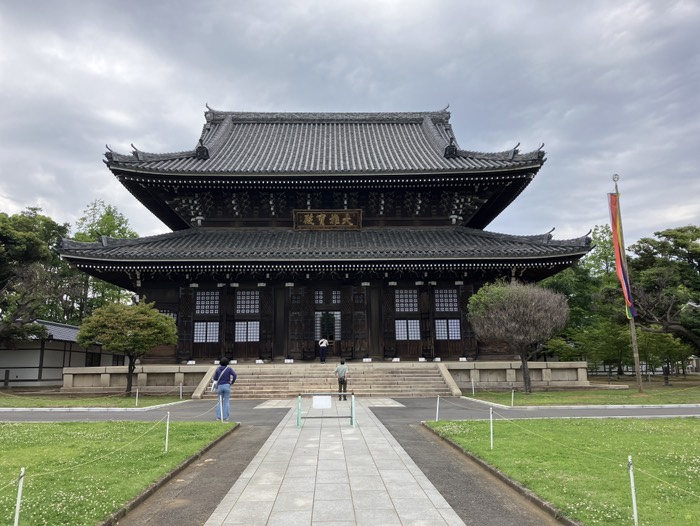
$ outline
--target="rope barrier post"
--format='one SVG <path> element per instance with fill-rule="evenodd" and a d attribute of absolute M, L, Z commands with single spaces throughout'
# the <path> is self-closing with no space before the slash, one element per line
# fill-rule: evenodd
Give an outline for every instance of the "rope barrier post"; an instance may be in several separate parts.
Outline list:
<path fill-rule="evenodd" d="M 636 495 L 632 457 L 630 454 L 628 457 L 628 467 L 630 476 L 631 492 L 632 496 L 633 512 L 634 522 L 635 526 L 638 526 L 638 513 L 636 499 Z"/>
<path fill-rule="evenodd" d="M 491 407 L 489 408 L 490 416 L 490 449 L 492 450 L 494 449 L 494 445 L 493 424 L 493 408 Z"/>
<path fill-rule="evenodd" d="M 169 439 L 169 432 L 170 416 L 170 412 L 167 412 L 166 426 L 165 447 L 165 453 L 169 452 L 168 451 Z"/>
<path fill-rule="evenodd" d="M 136 393 L 135 402 L 135 406 L 138 407 L 139 392 L 139 388 L 137 386 Z"/>
<path fill-rule="evenodd" d="M 183 398 L 183 386 L 182 382 L 180 382 L 179 387 L 179 397 L 181 401 Z"/>
<path fill-rule="evenodd" d="M 351 395 L 351 416 L 350 418 L 352 427 L 354 428 L 355 426 L 356 421 L 355 414 L 355 396 L 353 392 Z"/>
<path fill-rule="evenodd" d="M 439 409 L 440 401 L 440 397 L 438 394 L 437 398 L 436 409 L 435 421 L 437 422 L 439 419 Z"/>
<path fill-rule="evenodd" d="M 298 395 L 297 406 L 297 428 L 301 428 L 301 411 L 302 395 L 300 394 Z"/>
<path fill-rule="evenodd" d="M 19 526 L 19 517 L 20 513 L 22 492 L 25 473 L 25 468 L 23 467 L 20 472 L 18 490 L 14 522 L 14 526 Z"/>
<path fill-rule="evenodd" d="M 218 399 L 218 407 L 220 415 L 220 420 L 222 424 L 224 422 L 223 405 L 223 398 L 221 394 L 219 394 Z"/>
<path fill-rule="evenodd" d="M 472 393 L 473 398 L 475 395 L 475 384 L 473 376 L 471 379 Z"/>
<path fill-rule="evenodd" d="M 514 407 L 514 395 L 515 391 L 516 390 L 512 389 L 511 394 L 511 407 Z"/>

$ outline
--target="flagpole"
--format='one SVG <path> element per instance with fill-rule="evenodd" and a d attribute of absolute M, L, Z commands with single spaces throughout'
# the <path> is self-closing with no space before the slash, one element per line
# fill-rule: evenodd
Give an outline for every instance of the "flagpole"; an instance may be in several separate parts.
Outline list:
<path fill-rule="evenodd" d="M 631 315 L 628 315 L 635 371 L 636 381 L 639 394 L 643 393 L 643 386 L 640 363 L 635 322 L 634 317 L 636 312 L 632 311 Z M 620 204 L 618 199 L 617 203 L 618 211 L 618 215 L 620 223 L 619 236 L 620 244 L 619 251 L 620 255 L 619 256 L 623 266 L 626 270 L 627 264 L 626 253 L 623 234 L 621 226 L 621 217 L 619 213 Z M 618 185 L 617 182 L 620 176 L 617 174 L 613 174 L 612 178 L 615 186 L 615 195 L 619 197 Z M 629 278 L 627 275 L 627 279 L 629 282 Z M 624 284 L 622 284 L 623 288 L 624 290 Z"/>

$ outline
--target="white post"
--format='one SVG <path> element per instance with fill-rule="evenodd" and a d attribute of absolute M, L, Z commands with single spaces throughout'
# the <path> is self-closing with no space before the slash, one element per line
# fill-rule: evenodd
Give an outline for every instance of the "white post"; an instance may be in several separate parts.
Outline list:
<path fill-rule="evenodd" d="M 515 393 L 514 389 L 512 389 L 511 396 L 511 407 L 514 407 L 514 391 Z"/>
<path fill-rule="evenodd" d="M 440 401 L 440 397 L 438 394 L 437 399 L 436 410 L 435 421 L 438 421 L 439 419 L 439 409 Z"/>
<path fill-rule="evenodd" d="M 490 449 L 493 450 L 494 446 L 493 424 L 493 409 L 491 406 L 490 411 Z"/>
<path fill-rule="evenodd" d="M 635 526 L 638 526 L 638 515 L 636 499 L 636 495 L 632 457 L 630 454 L 628 457 L 628 467 L 630 476 L 631 492 L 632 496 L 633 512 L 634 522 Z"/>
<path fill-rule="evenodd" d="M 351 396 L 351 422 L 353 429 L 355 426 L 355 397 L 354 392 Z"/>
<path fill-rule="evenodd" d="M 179 397 L 181 401 L 183 398 L 183 386 L 182 381 L 179 385 Z"/>
<path fill-rule="evenodd" d="M 219 395 L 218 400 L 219 405 L 220 419 L 221 423 L 225 422 L 224 421 L 223 406 L 223 399 L 222 395 Z"/>
<path fill-rule="evenodd" d="M 301 415 L 302 395 L 300 394 L 298 395 L 297 404 L 297 427 L 301 429 Z"/>
<path fill-rule="evenodd" d="M 471 379 L 472 393 L 473 398 L 475 395 L 475 384 L 473 376 Z"/>
<path fill-rule="evenodd" d="M 138 406 L 139 392 L 139 388 L 137 387 L 136 391 L 135 404 L 137 408 Z"/>
<path fill-rule="evenodd" d="M 166 425 L 165 449 L 165 453 L 169 452 L 168 451 L 169 437 L 169 430 L 170 412 L 167 412 Z"/>
<path fill-rule="evenodd" d="M 21 468 L 19 480 L 17 500 L 16 505 L 15 517 L 14 522 L 14 526 L 19 526 L 19 518 L 21 503 L 23 484 L 25 473 L 25 468 Z"/>

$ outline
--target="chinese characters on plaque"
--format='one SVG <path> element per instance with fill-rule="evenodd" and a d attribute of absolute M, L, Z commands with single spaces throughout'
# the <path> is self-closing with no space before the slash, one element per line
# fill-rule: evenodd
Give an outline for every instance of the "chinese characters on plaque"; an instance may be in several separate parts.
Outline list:
<path fill-rule="evenodd" d="M 349 210 L 294 210 L 294 230 L 361 230 L 362 216 L 360 209 L 351 209 Z"/>

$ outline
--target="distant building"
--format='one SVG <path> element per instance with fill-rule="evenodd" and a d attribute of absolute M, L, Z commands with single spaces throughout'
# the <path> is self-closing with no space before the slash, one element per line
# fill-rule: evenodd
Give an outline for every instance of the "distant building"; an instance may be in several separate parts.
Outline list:
<path fill-rule="evenodd" d="M 461 150 L 453 134 L 447 111 L 415 113 L 243 113 L 208 110 L 198 145 L 190 151 L 156 154 L 134 150 L 129 156 L 108 150 L 106 164 L 121 183 L 174 232 L 140 239 L 103 239 L 95 243 L 62 242 L 61 255 L 82 271 L 135 292 L 177 320 L 179 336 L 177 347 L 158 351 L 160 361 L 171 362 L 227 356 L 240 359 L 304 358 L 313 356 L 322 337 L 332 341 L 328 353 L 348 357 L 479 358 L 479 349 L 466 318 L 468 297 L 484 283 L 503 277 L 535 282 L 569 267 L 590 250 L 589 237 L 555 241 L 550 233 L 528 236 L 507 235 L 483 230 L 528 186 L 546 160 L 542 149 L 522 154 L 517 148 L 493 154 Z"/>
<path fill-rule="evenodd" d="M 14 342 L 8 346 L 0 346 L 0 385 L 4 387 L 30 387 L 63 385 L 63 367 L 104 366 L 125 365 L 125 356 L 102 352 L 101 346 L 81 347 L 75 342 L 80 327 L 42 320 L 35 320 L 38 324 L 42 325 L 48 330 L 48 337 L 43 339 L 35 338 Z"/>

